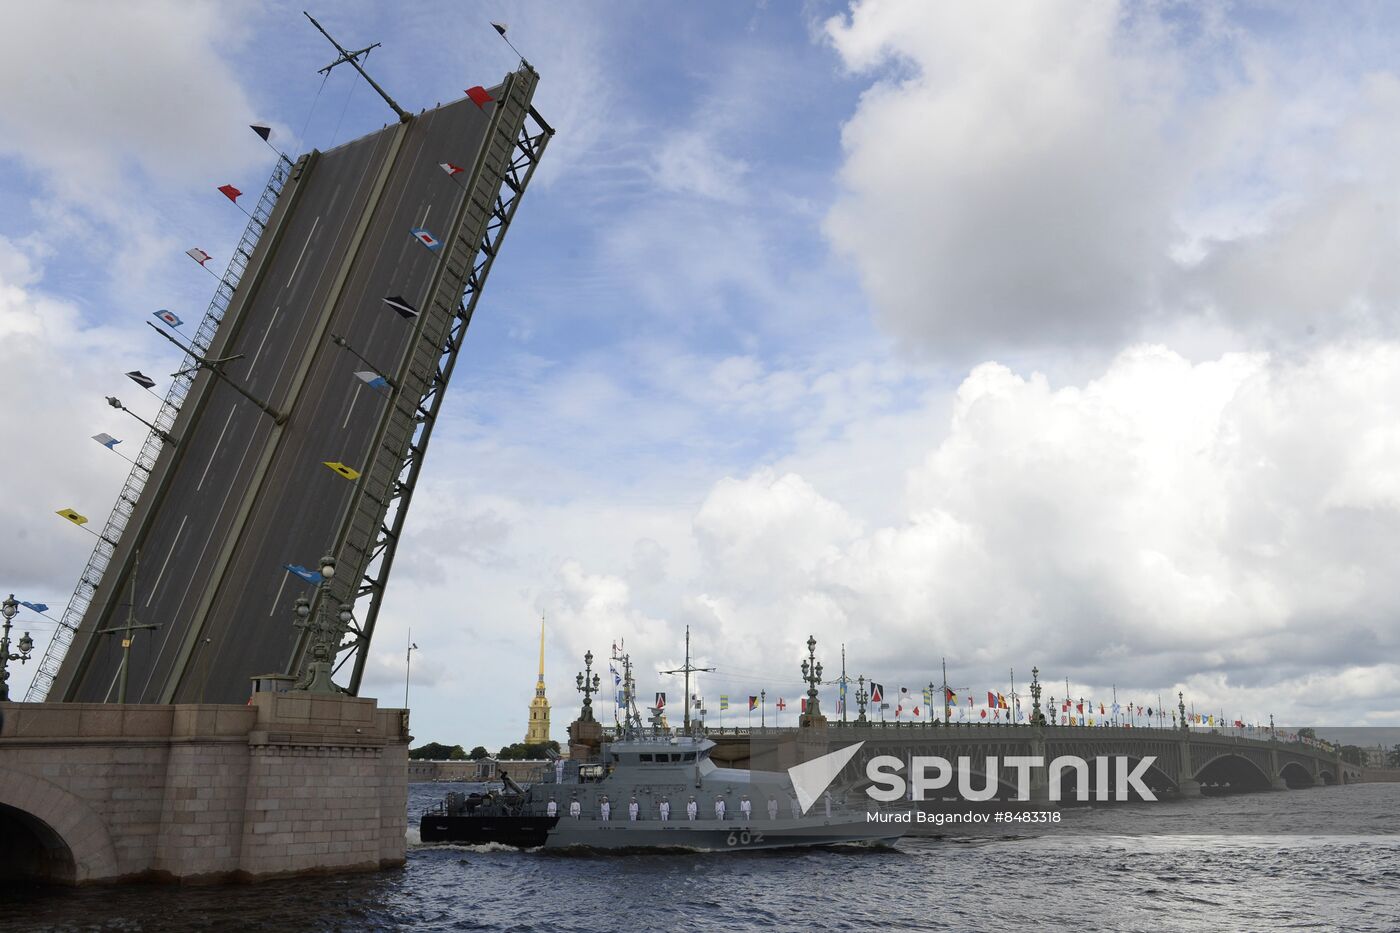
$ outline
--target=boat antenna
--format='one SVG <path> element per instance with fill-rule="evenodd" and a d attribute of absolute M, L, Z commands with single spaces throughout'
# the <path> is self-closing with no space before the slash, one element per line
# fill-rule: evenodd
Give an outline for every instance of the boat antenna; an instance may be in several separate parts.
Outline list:
<path fill-rule="evenodd" d="M 690 734 L 690 713 L 692 702 L 690 691 L 690 674 L 700 672 L 713 672 L 715 668 L 696 667 L 691 664 L 689 626 L 687 625 L 685 631 L 685 661 L 682 668 L 659 672 L 663 674 L 684 674 L 684 730 L 685 734 Z"/>

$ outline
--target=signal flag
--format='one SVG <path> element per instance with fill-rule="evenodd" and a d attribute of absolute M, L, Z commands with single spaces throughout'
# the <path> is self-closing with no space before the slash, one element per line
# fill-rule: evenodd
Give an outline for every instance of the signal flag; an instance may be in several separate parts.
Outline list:
<path fill-rule="evenodd" d="M 184 321 L 175 314 L 167 309 L 161 309 L 153 312 L 152 316 L 174 327 L 180 327 Z"/>
<path fill-rule="evenodd" d="M 126 376 L 144 388 L 149 389 L 155 385 L 155 381 L 138 370 L 125 373 Z"/>
<path fill-rule="evenodd" d="M 419 312 L 405 299 L 401 296 L 390 296 L 382 299 L 386 304 L 406 319 L 411 319 L 417 316 Z"/>
<path fill-rule="evenodd" d="M 310 570 L 300 565 L 285 564 L 284 569 L 302 579 L 306 582 L 314 584 L 319 584 L 322 579 L 320 574 L 316 571 Z"/>
<path fill-rule="evenodd" d="M 436 251 L 440 249 L 442 245 L 441 241 L 428 231 L 422 228 L 412 228 L 411 235 L 425 246 L 431 250 Z"/>
<path fill-rule="evenodd" d="M 484 88 L 479 85 L 466 89 L 466 96 L 481 109 L 484 110 L 484 104 L 491 102 L 494 100 Z"/>
<path fill-rule="evenodd" d="M 86 524 L 89 519 L 69 507 L 55 512 L 60 516 L 79 526 Z"/>
<path fill-rule="evenodd" d="M 91 437 L 103 446 L 109 449 L 113 449 L 118 444 L 122 442 L 106 433 L 101 433 Z"/>
<path fill-rule="evenodd" d="M 200 248 L 191 248 L 185 252 L 188 255 L 203 267 L 212 257 Z"/>
<path fill-rule="evenodd" d="M 454 176 L 456 174 L 461 173 L 465 170 L 461 167 L 449 162 L 442 163 L 439 163 L 440 167 L 450 176 Z"/>
<path fill-rule="evenodd" d="M 269 141 L 272 134 L 272 130 L 269 126 L 258 124 L 249 125 L 254 132 L 266 142 Z"/>
<path fill-rule="evenodd" d="M 361 475 L 360 472 L 340 462 L 326 461 L 324 464 L 341 476 L 348 480 L 355 480 Z"/>
<path fill-rule="evenodd" d="M 216 188 L 231 201 L 236 203 L 237 199 L 243 192 L 231 184 L 226 184 Z"/>

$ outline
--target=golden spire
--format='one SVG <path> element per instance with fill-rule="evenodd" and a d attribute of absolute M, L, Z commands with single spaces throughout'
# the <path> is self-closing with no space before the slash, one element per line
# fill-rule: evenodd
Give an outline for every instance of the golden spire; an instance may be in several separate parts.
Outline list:
<path fill-rule="evenodd" d="M 530 704 L 529 720 L 525 740 L 526 744 L 542 744 L 549 741 L 549 715 L 550 709 L 546 694 L 544 674 L 545 618 L 542 612 L 541 619 L 539 673 L 534 696 Z"/>
<path fill-rule="evenodd" d="M 545 617 L 543 612 L 541 618 L 540 646 L 539 663 L 539 675 L 538 680 L 542 685 L 544 678 L 544 663 L 545 641 Z"/>

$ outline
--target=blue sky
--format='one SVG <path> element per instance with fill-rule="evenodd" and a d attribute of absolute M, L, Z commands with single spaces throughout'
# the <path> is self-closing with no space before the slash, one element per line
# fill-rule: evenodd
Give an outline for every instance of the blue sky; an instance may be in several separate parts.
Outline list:
<path fill-rule="evenodd" d="M 1400 112 L 1392 12 L 1384 6 L 1297 10 L 1261 4 L 1224 7 L 816 3 L 707 6 L 684 4 L 329 4 L 312 12 L 347 46 L 380 41 L 367 66 L 408 110 L 431 106 L 498 79 L 515 61 L 487 24 L 499 18 L 542 75 L 536 106 L 558 131 L 495 268 L 448 397 L 374 651 L 370 686 L 389 702 L 401 698 L 404 640 L 413 628 L 415 731 L 420 738 L 496 746 L 520 737 L 534 681 L 534 620 L 546 613 L 556 738 L 578 707 L 571 683 L 583 652 L 623 638 L 647 672 L 676 666 L 685 624 L 718 673 L 700 684 L 706 694 L 796 696 L 801 643 L 816 632 L 830 673 L 843 640 L 855 673 L 917 688 L 948 658 L 955 685 L 992 690 L 1035 665 L 1084 696 L 1184 691 L 1235 716 L 1382 724 L 1400 717 L 1389 549 L 1400 535 L 1399 443 L 1388 402 L 1397 386 L 1400 200 L 1392 157 Z M 3 427 L 12 439 L 0 566 L 19 595 L 61 605 L 86 557 L 86 537 L 51 514 L 62 505 L 104 517 L 127 466 L 87 439 L 99 430 L 137 439 L 101 401 L 131 368 L 168 373 L 171 359 L 141 323 L 156 306 L 198 317 L 214 282 L 182 254 L 196 244 L 224 262 L 245 221 L 213 188 L 259 190 L 273 157 L 245 127 L 267 120 L 286 149 L 327 148 L 380 127 L 392 115 L 348 70 L 316 74 L 335 54 L 292 5 L 136 3 L 118 9 L 59 3 L 24 10 L 0 44 L 0 332 L 11 351 Z M 679 685 L 649 672 L 639 686 L 679 695 Z"/>

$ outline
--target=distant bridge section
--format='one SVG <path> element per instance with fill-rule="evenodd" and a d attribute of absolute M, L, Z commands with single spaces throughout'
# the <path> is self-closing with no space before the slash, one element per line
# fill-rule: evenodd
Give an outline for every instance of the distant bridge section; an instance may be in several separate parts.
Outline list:
<path fill-rule="evenodd" d="M 989 757 L 1038 756 L 1049 762 L 1062 755 L 1084 758 L 1124 756 L 1135 763 L 1150 756 L 1155 759 L 1144 780 L 1157 793 L 1187 797 L 1231 792 L 1262 791 L 1379 780 L 1376 770 L 1345 763 L 1336 752 L 1300 742 L 1288 743 L 1174 729 L 1008 725 L 860 725 L 833 723 L 822 729 L 786 728 L 721 730 L 708 735 L 718 744 L 712 755 L 716 761 L 738 767 L 785 767 L 794 762 L 751 760 L 751 749 L 778 747 L 790 739 L 795 750 L 806 741 L 817 741 L 837 746 L 864 739 L 865 743 L 848 767 L 848 773 L 861 775 L 871 758 L 888 754 L 941 757 L 953 763 L 963 756 L 977 763 Z M 1048 793 L 1046 768 L 1032 771 L 1032 792 Z M 1005 784 L 1002 791 L 1009 795 L 1014 785 Z"/>

